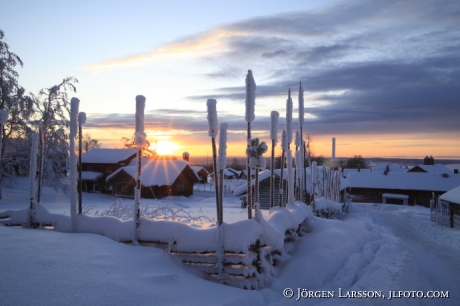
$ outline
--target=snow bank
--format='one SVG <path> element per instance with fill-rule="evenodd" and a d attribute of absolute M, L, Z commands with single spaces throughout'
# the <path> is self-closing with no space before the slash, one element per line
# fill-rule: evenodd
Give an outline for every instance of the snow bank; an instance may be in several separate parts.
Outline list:
<path fill-rule="evenodd" d="M 316 211 L 327 210 L 337 212 L 341 211 L 343 206 L 343 203 L 341 203 L 335 202 L 325 198 L 316 198 L 315 200 L 315 204 L 314 206 Z"/>

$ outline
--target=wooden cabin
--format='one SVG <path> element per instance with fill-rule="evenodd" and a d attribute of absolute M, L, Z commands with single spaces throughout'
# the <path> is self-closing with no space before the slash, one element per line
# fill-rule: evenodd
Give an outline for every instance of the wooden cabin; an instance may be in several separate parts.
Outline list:
<path fill-rule="evenodd" d="M 453 188 L 460 186 L 460 175 L 454 174 L 447 175 L 436 173 L 399 172 L 401 173 L 390 173 L 386 175 L 381 173 L 349 173 L 346 179 L 342 180 L 342 189 L 350 190 L 350 193 L 354 202 L 377 203 L 383 203 L 383 194 L 404 195 L 408 196 L 407 203 L 410 205 L 422 205 L 428 207 L 430 206 L 430 202 L 433 193 L 438 196 Z M 393 200 L 392 204 L 403 204 L 404 201 Z"/>
<path fill-rule="evenodd" d="M 155 198 L 160 199 L 169 196 L 188 196 L 193 195 L 193 184 L 198 182 L 199 180 L 194 171 L 192 170 L 187 161 L 173 160 L 151 160 L 142 165 L 141 176 L 141 197 L 146 198 Z M 137 166 L 126 166 L 117 170 L 106 178 L 106 182 L 110 185 L 114 196 L 120 196 L 133 197 L 136 184 L 136 180 Z"/>
<path fill-rule="evenodd" d="M 86 153 L 82 155 L 82 177 L 83 191 L 106 191 L 107 187 L 106 182 L 107 175 L 108 176 L 122 167 L 127 165 L 136 157 L 137 149 L 119 149 L 97 148 L 92 148 Z"/>

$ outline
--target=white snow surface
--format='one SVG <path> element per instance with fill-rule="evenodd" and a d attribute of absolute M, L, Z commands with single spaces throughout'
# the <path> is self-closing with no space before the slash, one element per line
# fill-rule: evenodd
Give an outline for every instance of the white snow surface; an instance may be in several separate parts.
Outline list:
<path fill-rule="evenodd" d="M 188 161 L 178 160 L 149 160 L 146 164 L 142 165 L 141 174 L 141 184 L 144 186 L 155 186 L 172 185 L 179 175 L 184 169 L 188 165 Z M 131 177 L 136 178 L 137 170 L 137 166 L 126 166 L 122 167 L 111 174 L 106 178 L 106 181 L 110 181 L 110 179 L 120 172 L 123 171 L 130 175 Z"/>
<path fill-rule="evenodd" d="M 245 233 L 254 233 L 273 223 L 272 232 L 264 234 L 264 239 L 276 242 L 281 232 L 302 218 L 306 219 L 307 234 L 284 246 L 284 254 L 273 272 L 270 286 L 260 291 L 242 290 L 208 281 L 185 267 L 162 249 L 121 244 L 104 235 L 123 236 L 124 228 L 132 230 L 132 221 L 122 222 L 116 218 L 106 217 L 94 222 L 95 218 L 80 215 L 80 227 L 100 231 L 101 235 L 85 233 L 71 233 L 48 230 L 38 230 L 0 226 L 0 269 L 1 273 L 0 290 L 2 305 L 389 305 L 460 305 L 458 286 L 460 282 L 460 265 L 458 261 L 460 250 L 460 231 L 440 226 L 430 221 L 429 209 L 418 206 L 404 206 L 385 204 L 352 204 L 342 219 L 322 219 L 313 216 L 307 206 L 297 202 L 284 208 L 277 207 L 264 214 L 265 220 L 259 225 L 253 220 L 245 220 L 247 213 L 239 213 L 241 220 L 225 225 L 225 237 L 231 241 L 246 240 Z M 182 229 L 185 225 L 178 222 L 157 222 L 156 227 L 142 219 L 141 233 L 182 240 L 185 248 L 194 245 L 194 235 L 204 230 L 212 240 L 216 240 L 215 225 L 194 231 L 187 227 L 185 236 Z M 63 225 L 69 223 L 69 197 L 45 187 L 43 197 L 44 206 L 38 205 L 38 214 L 44 215 L 47 209 L 56 213 L 66 207 L 67 215 L 59 215 Z M 4 197 L 0 202 L 0 213 L 10 209 L 16 210 L 18 215 L 27 211 L 27 182 L 22 189 L 4 189 Z M 215 215 L 214 198 L 190 197 L 151 202 L 200 208 L 206 214 Z M 425 293 L 438 290 L 449 292 L 449 298 L 430 299 L 422 298 L 396 298 L 388 301 L 389 291 L 413 290 Z M 367 299 L 339 298 L 339 290 L 344 294 L 348 291 L 381 291 L 385 298 Z M 298 288 L 312 292 L 329 291 L 334 293 L 334 298 L 298 298 Z M 107 195 L 84 193 L 84 199 L 89 203 L 100 205 L 107 201 Z M 224 221 L 232 214 L 233 198 L 224 198 Z M 286 288 L 291 288 L 295 294 L 290 300 L 281 295 Z M 122 225 L 118 234 L 110 232 L 116 227 Z M 228 232 L 233 230 L 235 236 L 227 237 Z M 166 230 L 170 223 L 178 224 Z"/>
<path fill-rule="evenodd" d="M 122 149 L 100 148 L 92 148 L 86 153 L 82 155 L 82 163 L 95 163 L 106 164 L 117 163 L 121 161 L 125 160 L 134 155 L 137 154 L 137 149 Z"/>
<path fill-rule="evenodd" d="M 439 197 L 440 200 L 449 201 L 447 202 L 455 203 L 460 205 L 460 186 L 459 186 L 443 194 Z"/>
<path fill-rule="evenodd" d="M 103 173 L 91 171 L 82 171 L 82 180 L 96 180 L 104 175 L 103 174 Z"/>

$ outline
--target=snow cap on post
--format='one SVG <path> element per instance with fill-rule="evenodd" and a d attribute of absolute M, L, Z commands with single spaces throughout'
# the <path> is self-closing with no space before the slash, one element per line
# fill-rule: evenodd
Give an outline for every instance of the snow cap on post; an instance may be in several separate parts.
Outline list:
<path fill-rule="evenodd" d="M 298 102 L 299 114 L 299 128 L 302 128 L 304 123 L 304 92 L 300 81 L 299 92 Z"/>
<path fill-rule="evenodd" d="M 226 123 L 221 123 L 220 125 L 219 140 L 219 155 L 217 169 L 220 170 L 225 170 L 226 168 L 226 159 L 227 139 L 227 134 L 228 124 Z"/>
<path fill-rule="evenodd" d="M 136 133 L 135 131 L 136 146 L 141 147 L 146 145 L 146 135 L 144 132 L 144 114 L 146 98 L 145 97 L 141 95 L 137 95 L 136 98 L 136 111 L 135 115 L 136 123 Z"/>
<path fill-rule="evenodd" d="M 79 105 L 80 100 L 78 98 L 74 97 L 72 99 L 71 97 L 70 116 L 70 136 L 71 138 L 75 138 L 76 137 L 77 129 L 77 120 Z"/>
<path fill-rule="evenodd" d="M 217 135 L 218 131 L 218 122 L 216 106 L 217 101 L 214 99 L 208 99 L 207 102 L 207 108 L 208 114 L 207 118 L 209 126 L 208 136 L 210 136 L 214 139 Z"/>
<path fill-rule="evenodd" d="M 86 113 L 84 112 L 80 112 L 78 115 L 78 122 L 79 126 L 81 126 L 86 123 Z"/>
<path fill-rule="evenodd" d="M 288 97 L 288 98 L 286 102 L 286 127 L 285 125 L 286 137 L 287 142 L 289 145 L 292 141 L 292 117 L 293 103 L 290 94 L 290 90 L 289 88 Z"/>
<path fill-rule="evenodd" d="M 286 134 L 285 130 L 283 130 L 282 135 L 281 148 L 286 151 L 288 148 L 287 140 L 286 138 Z"/>
<path fill-rule="evenodd" d="M 256 85 L 251 70 L 248 70 L 248 72 L 246 78 L 246 106 L 245 121 L 249 123 L 254 121 L 255 117 L 255 99 Z"/>
<path fill-rule="evenodd" d="M 0 110 L 0 124 L 6 124 L 8 119 L 8 111 L 6 110 Z"/>
<path fill-rule="evenodd" d="M 302 146 L 302 140 L 300 134 L 300 132 L 298 131 L 296 131 L 295 140 L 295 145 L 299 147 Z"/>
<path fill-rule="evenodd" d="M 278 123 L 279 113 L 276 111 L 272 111 L 270 117 L 270 139 L 274 140 L 275 145 L 276 145 L 278 140 L 277 136 L 278 130 Z"/>

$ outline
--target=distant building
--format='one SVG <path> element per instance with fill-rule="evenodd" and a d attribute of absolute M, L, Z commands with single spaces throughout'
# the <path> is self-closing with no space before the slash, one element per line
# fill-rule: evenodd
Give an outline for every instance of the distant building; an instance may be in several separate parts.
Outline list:
<path fill-rule="evenodd" d="M 382 173 L 359 173 L 356 172 L 348 174 L 346 179 L 342 180 L 342 189 L 349 189 L 354 201 L 358 202 L 377 203 L 382 203 L 382 199 L 383 194 L 404 195 L 408 195 L 408 204 L 412 205 L 416 204 L 428 207 L 433 193 L 438 196 L 460 185 L 460 175 L 453 174 L 447 175 L 439 173 L 404 172 L 384 174 Z M 386 203 L 393 204 L 403 204 L 403 202 L 393 197 L 391 201 L 386 200 Z"/>

